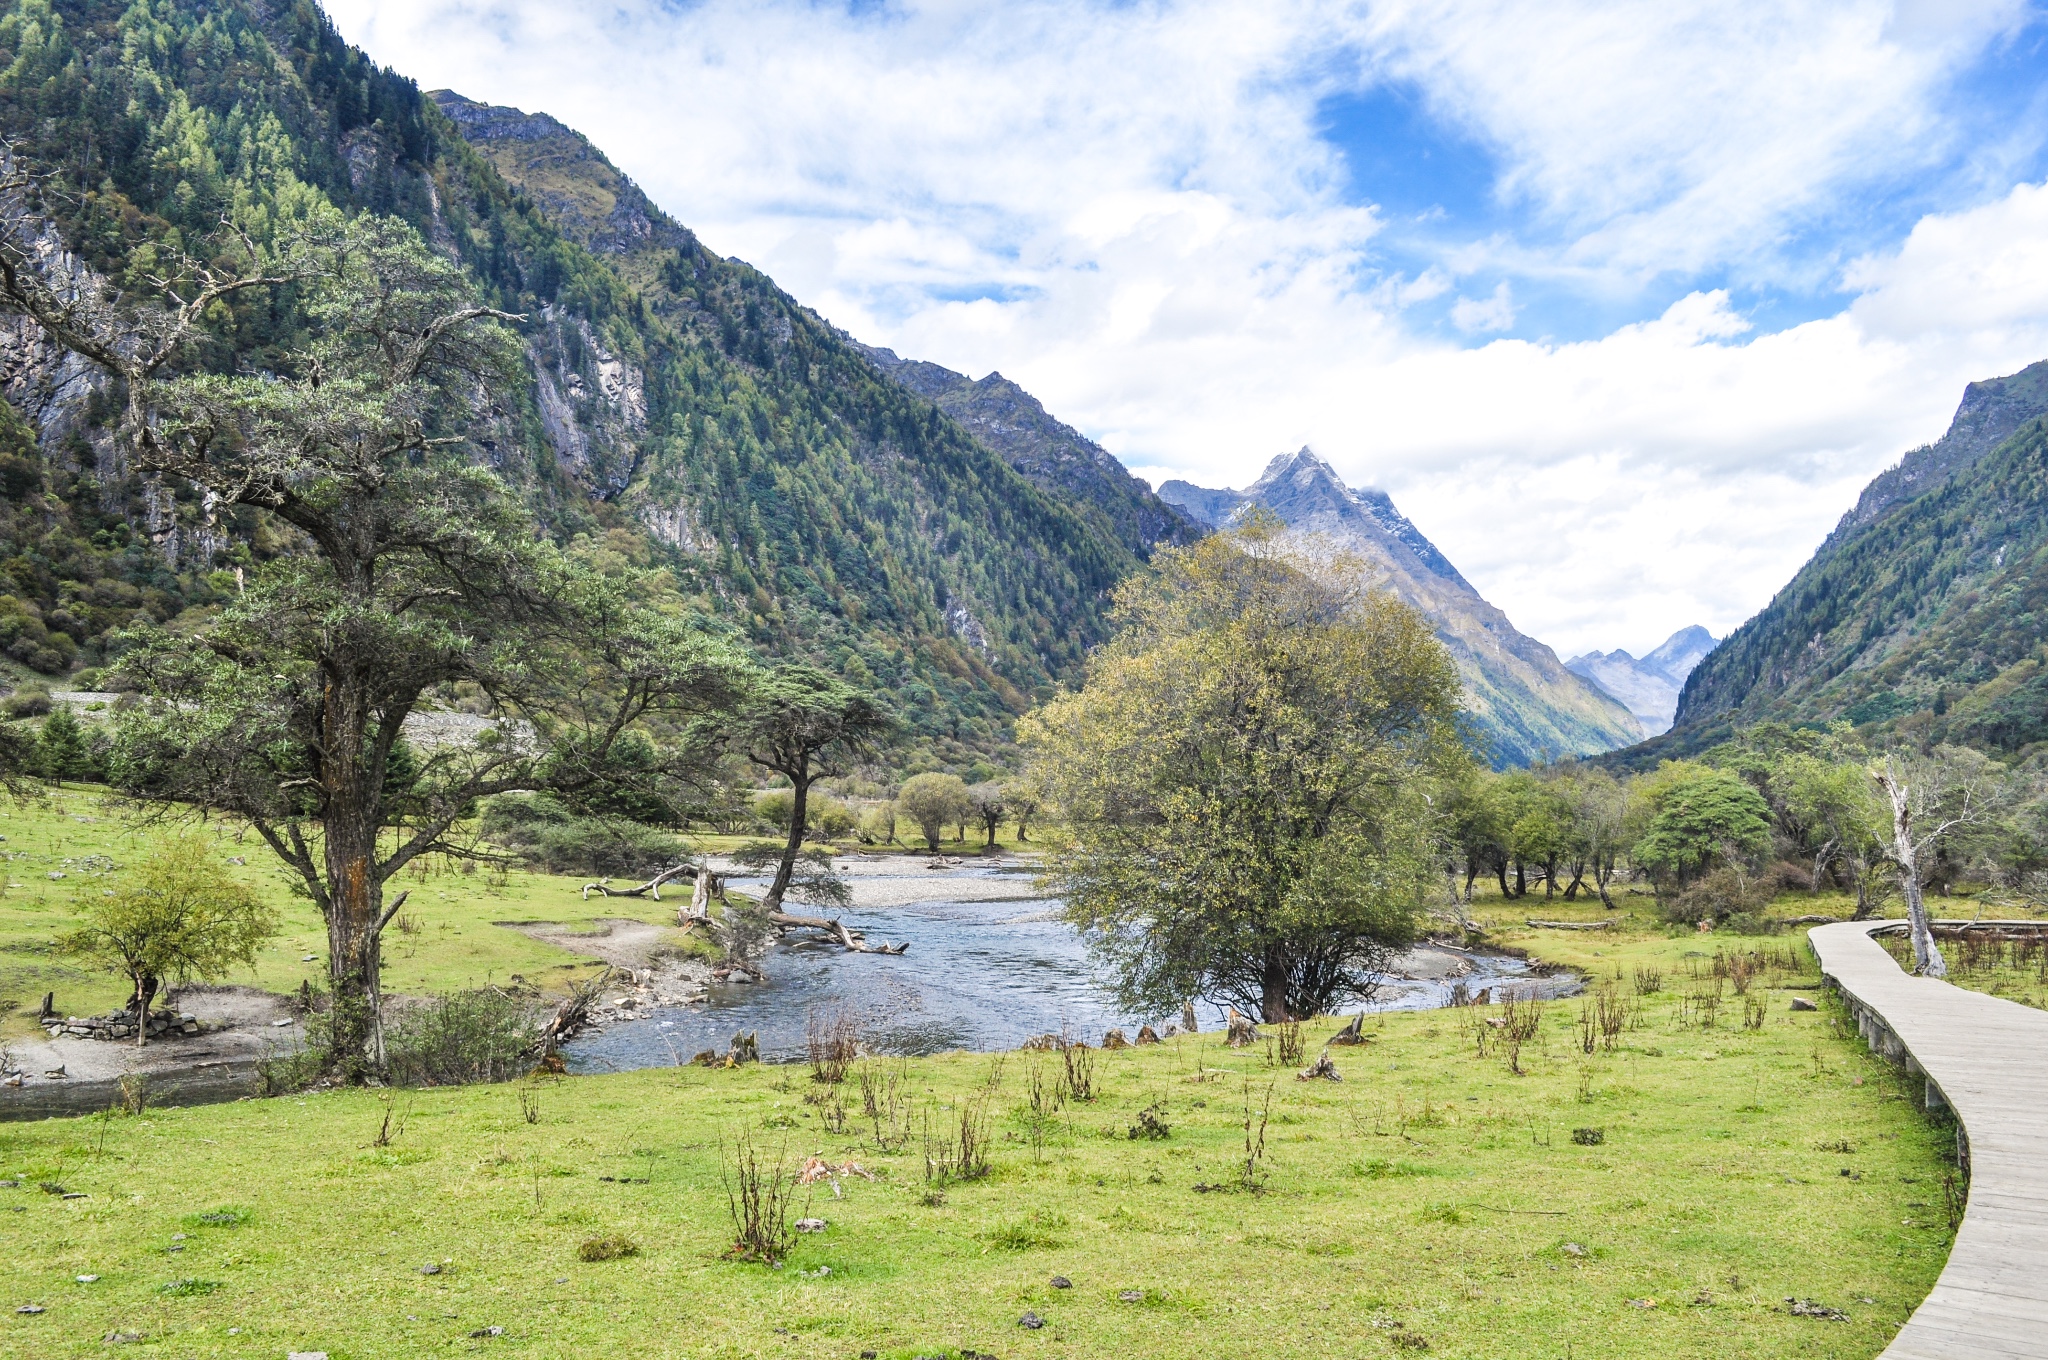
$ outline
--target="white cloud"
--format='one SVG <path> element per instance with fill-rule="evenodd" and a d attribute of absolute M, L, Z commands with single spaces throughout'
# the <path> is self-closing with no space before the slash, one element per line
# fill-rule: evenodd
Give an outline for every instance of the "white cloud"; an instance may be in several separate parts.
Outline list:
<path fill-rule="evenodd" d="M 1513 326 L 1516 314 L 1509 283 L 1504 280 L 1497 284 L 1491 295 L 1484 299 L 1461 298 L 1452 306 L 1450 315 L 1453 323 L 1459 330 L 1469 333 L 1479 333 L 1505 331 Z"/>
<path fill-rule="evenodd" d="M 1836 315 L 1760 336 L 1724 291 L 1702 290 L 1593 340 L 1450 343 L 1417 318 L 1438 313 L 1481 335 L 1512 327 L 1540 293 L 1624 301 L 1645 277 L 1784 279 L 1812 269 L 1782 243 L 1953 152 L 1953 76 L 2022 16 L 2023 0 L 1663 0 L 1508 4 L 1505 0 L 1209 0 L 1136 6 L 1040 0 L 997 7 L 951 0 L 856 13 L 795 1 L 554 5 L 541 0 L 333 0 L 341 31 L 428 86 L 552 113 L 584 132 L 715 249 L 744 256 L 860 338 L 976 374 L 999 368 L 1148 475 L 1242 486 L 1272 453 L 1313 443 L 1355 481 L 1383 484 L 1489 597 L 1560 651 L 1650 646 L 1687 622 L 1724 632 L 1769 598 L 1879 467 L 1940 430 L 1964 383 L 2048 356 L 2048 190 L 2022 186 L 1991 203 L 1923 221 L 1899 247 L 1858 260 L 1839 280 L 1860 296 Z M 1499 195 L 1516 225 L 1398 273 L 1382 258 L 1383 216 L 1346 198 L 1342 159 L 1315 132 L 1322 97 L 1391 78 L 1499 156 Z"/>

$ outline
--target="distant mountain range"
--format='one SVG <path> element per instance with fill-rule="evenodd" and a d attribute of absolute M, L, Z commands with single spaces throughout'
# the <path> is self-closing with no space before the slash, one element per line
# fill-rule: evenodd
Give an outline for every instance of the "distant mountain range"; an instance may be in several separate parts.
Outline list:
<path fill-rule="evenodd" d="M 2007 377 L 1970 384 L 1943 439 L 1913 451 L 1872 482 L 1820 549 L 1772 601 L 1703 659 L 1685 683 L 1672 732 L 1629 754 L 1631 762 L 1698 749 L 1751 722 L 1843 722 L 1923 741 L 1952 741 L 2012 755 L 2048 746 L 2048 360 Z"/>
<path fill-rule="evenodd" d="M 1671 728 L 1682 687 L 1693 668 L 1717 643 L 1706 628 L 1694 624 L 1677 632 L 1640 660 L 1624 650 L 1585 653 L 1566 662 L 1567 668 L 1589 680 L 1628 707 L 1640 723 L 1646 736 L 1654 736 Z"/>
<path fill-rule="evenodd" d="M 1158 496 L 1206 526 L 1227 528 L 1251 505 L 1265 506 L 1296 531 L 1325 535 L 1380 567 L 1391 592 L 1429 617 L 1457 663 L 1466 691 L 1466 704 L 1498 765 L 1522 765 L 1563 756 L 1607 751 L 1640 740 L 1643 730 L 1628 709 L 1593 683 L 1568 670 L 1549 647 L 1519 632 L 1499 609 L 1487 602 L 1382 491 L 1347 488 L 1329 464 L 1305 448 L 1273 459 L 1258 480 L 1243 490 L 1205 489 L 1177 479 L 1160 486 Z"/>

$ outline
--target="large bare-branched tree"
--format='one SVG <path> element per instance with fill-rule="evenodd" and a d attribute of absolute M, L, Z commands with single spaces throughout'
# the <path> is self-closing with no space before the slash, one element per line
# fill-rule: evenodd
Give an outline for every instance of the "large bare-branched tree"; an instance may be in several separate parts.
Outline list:
<path fill-rule="evenodd" d="M 195 633 L 142 630 L 119 669 L 148 699 L 118 724 L 112 768 L 117 784 L 146 800 L 224 810 L 246 818 L 295 875 L 327 921 L 336 1057 L 352 1077 L 381 1068 L 380 935 L 398 904 L 385 902 L 385 883 L 419 855 L 456 847 L 450 833 L 485 796 L 518 789 L 577 793 L 650 772 L 644 760 L 620 760 L 620 738 L 657 714 L 671 728 L 736 699 L 749 669 L 741 654 L 637 603 L 630 584 L 594 576 L 556 549 L 481 458 L 473 433 L 499 393 L 520 386 L 519 352 L 504 315 L 478 303 L 462 273 L 396 220 L 337 218 L 271 249 L 226 230 L 211 264 L 184 262 L 151 299 L 122 298 L 60 263 L 33 200 L 38 186 L 19 172 L 0 185 L 0 305 L 33 318 L 54 340 L 107 370 L 123 398 L 123 433 L 144 472 L 194 485 L 223 505 L 252 506 L 294 535 L 300 550 L 272 561 L 212 623 Z M 214 308 L 249 288 L 287 288 L 304 321 L 305 343 L 267 373 L 193 371 L 190 358 Z M 401 739 L 407 719 L 458 684 L 488 696 L 493 720 L 467 740 L 438 743 L 416 757 Z"/>
<path fill-rule="evenodd" d="M 1869 767 L 1869 776 L 1890 805 L 1892 830 L 1886 848 L 1907 906 L 1916 973 L 1938 979 L 1946 976 L 1946 964 L 1933 938 L 1922 889 L 1936 854 L 1967 859 L 1981 842 L 1996 836 L 2020 789 L 2004 767 L 1975 750 L 1942 745 L 1926 755 L 1891 753 Z"/>

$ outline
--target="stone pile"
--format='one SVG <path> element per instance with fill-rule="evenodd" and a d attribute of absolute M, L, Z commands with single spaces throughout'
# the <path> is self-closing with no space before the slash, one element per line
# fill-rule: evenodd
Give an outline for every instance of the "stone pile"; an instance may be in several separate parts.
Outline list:
<path fill-rule="evenodd" d="M 114 1011 L 105 1015 L 84 1017 L 68 1016 L 61 1020 L 52 1017 L 43 1021 L 44 1027 L 52 1038 L 64 1036 L 106 1041 L 136 1038 L 136 1015 L 129 1011 Z M 148 1037 L 152 1039 L 175 1036 L 195 1036 L 219 1027 L 199 1020 L 194 1015 L 165 1010 L 151 1012 L 148 1019 Z"/>

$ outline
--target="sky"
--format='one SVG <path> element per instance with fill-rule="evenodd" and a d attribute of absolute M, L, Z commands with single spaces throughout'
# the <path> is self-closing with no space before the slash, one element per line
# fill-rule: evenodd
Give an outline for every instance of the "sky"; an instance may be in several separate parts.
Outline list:
<path fill-rule="evenodd" d="M 2048 359 L 2048 17 L 2030 0 L 1502 0 L 808 3 L 794 0 L 328 0 L 343 36 L 429 87 L 552 115 L 580 130 L 713 250 L 747 260 L 855 337 L 976 376 L 1000 370 L 1147 479 L 1245 486 L 1275 454 L 1310 445 L 1354 485 L 1381 486 L 1489 599 L 1562 655 L 1624 647 L 1639 655 L 1693 622 L 1724 636 L 1788 581 L 1874 474 L 1943 431 L 1967 383 Z"/>

